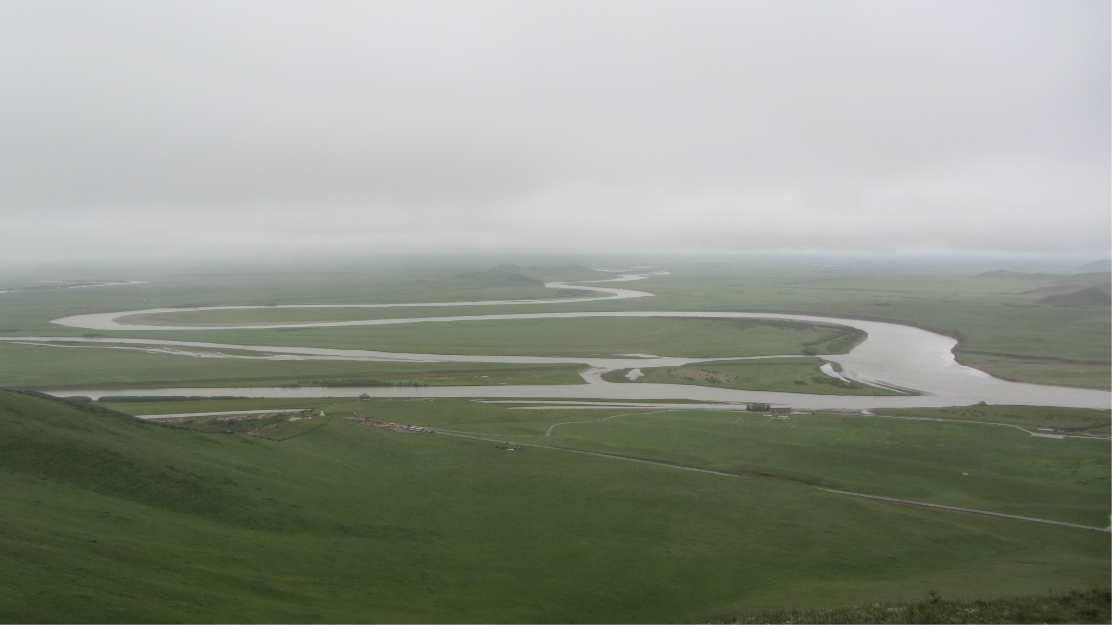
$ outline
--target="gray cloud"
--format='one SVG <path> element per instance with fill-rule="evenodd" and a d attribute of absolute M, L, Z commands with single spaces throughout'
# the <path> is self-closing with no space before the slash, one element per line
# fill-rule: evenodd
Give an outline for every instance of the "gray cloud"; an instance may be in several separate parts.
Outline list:
<path fill-rule="evenodd" d="M 580 252 L 1015 252 L 1107 254 L 1110 238 L 1110 14 L 1105 2 L 521 2 L 36 2 L 0 4 L 0 236 L 0 260 L 266 252 L 279 245 L 392 252 L 529 251 Z"/>

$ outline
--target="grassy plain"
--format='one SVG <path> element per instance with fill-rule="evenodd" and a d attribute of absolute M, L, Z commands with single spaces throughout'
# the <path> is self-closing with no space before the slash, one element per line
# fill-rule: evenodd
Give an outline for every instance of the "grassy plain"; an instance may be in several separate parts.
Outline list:
<path fill-rule="evenodd" d="M 52 319 L 68 315 L 152 308 L 228 305 L 325 304 L 376 304 L 534 299 L 549 299 L 582 294 L 545 288 L 540 280 L 523 284 L 515 278 L 478 280 L 457 276 L 454 272 L 408 269 L 352 272 L 262 273 L 152 276 L 147 284 L 72 289 L 40 288 L 24 291 L 18 289 L 27 285 L 8 283 L 0 286 L 17 290 L 0 294 L 4 313 L 0 333 L 9 336 L 77 336 L 90 331 L 48 323 Z M 386 308 L 384 316 L 421 316 L 430 312 L 429 308 L 396 309 Z M 449 308 L 456 314 L 469 309 Z"/>
<path fill-rule="evenodd" d="M 162 400 L 158 398 L 143 398 L 141 402 L 129 396 L 128 401 L 113 402 L 109 401 L 97 401 L 96 405 L 129 415 L 151 415 L 212 412 L 268 410 L 305 409 L 319 409 L 338 403 L 348 403 L 347 398 L 340 402 L 321 398 L 277 399 L 251 398 L 199 398 Z"/>
<path fill-rule="evenodd" d="M 608 356 L 625 353 L 647 353 L 665 356 L 702 357 L 753 356 L 802 353 L 808 349 L 818 353 L 845 353 L 864 334 L 853 329 L 839 326 L 756 319 L 637 318 L 555 318 L 421 323 L 330 328 L 236 330 L 179 332 L 174 338 L 181 340 L 209 340 L 240 344 L 305 346 L 421 353 L 554 356 L 561 357 Z M 161 334 L 142 332 L 135 335 Z"/>
<path fill-rule="evenodd" d="M 852 346 L 862 333 L 844 327 L 757 320 L 648 319 L 586 318 L 414 324 L 349 328 L 311 328 L 289 333 L 278 330 L 238 330 L 176 333 L 172 339 L 247 344 L 305 346 L 424 353 L 562 356 L 609 356 L 622 353 L 652 353 L 674 356 L 707 357 L 764 355 L 805 352 L 842 353 Z M 11 387 L 84 386 L 88 385 L 205 386 L 317 385 L 369 380 L 437 384 L 581 384 L 576 365 L 546 366 L 423 363 L 417 364 L 193 358 L 90 346 L 38 346 L 0 342 L 0 385 Z M 134 333 L 128 336 L 145 336 L 156 333 Z"/>
<path fill-rule="evenodd" d="M 83 387 L 116 388 L 287 386 L 317 386 L 350 385 L 373 380 L 394 383 L 417 383 L 433 385 L 510 384 L 578 384 L 584 382 L 577 372 L 578 365 L 495 365 L 468 363 L 402 363 L 323 361 L 276 361 L 188 357 L 105 348 L 36 346 L 0 342 L 0 386 L 24 388 L 74 388 Z"/>
<path fill-rule="evenodd" d="M 886 411 L 875 417 L 828 414 L 772 418 L 743 413 L 625 410 L 519 410 L 458 400 L 221 399 L 69 404 L 0 391 L 0 620 L 56 622 L 221 621 L 280 622 L 651 622 L 697 620 L 743 611 L 922 598 L 931 589 L 947 598 L 983 599 L 1107 584 L 1110 559 L 1107 533 L 914 508 L 826 493 L 822 487 L 1104 527 L 1112 510 L 1108 440 L 1036 438 L 1002 423 L 1078 435 L 1108 433 L 1109 411 L 1011 407 Z M 592 310 L 759 310 L 876 318 L 910 323 L 959 337 L 958 357 L 1008 378 L 1108 388 L 1110 308 L 1082 299 L 1052 299 L 1076 287 L 1107 282 L 1107 273 L 1073 277 L 1063 267 L 977 277 L 992 266 L 855 263 L 841 268 L 784 263 L 676 264 L 671 275 L 616 286 L 653 291 L 658 297 L 555 305 L 389 308 L 358 312 L 368 318 Z M 144 285 L 66 289 L 39 285 L 0 296 L 0 336 L 78 336 L 91 332 L 48 323 L 63 315 L 174 306 L 429 302 L 554 298 L 542 280 L 605 278 L 576 267 L 549 270 L 503 269 L 159 277 Z M 111 335 L 222 342 L 458 353 L 764 355 L 848 347 L 853 337 L 824 328 L 693 320 L 582 319 L 299 330 L 122 332 Z M 27 386 L 212 386 L 341 384 L 373 379 L 396 383 L 579 383 L 574 367 L 227 360 L 96 349 L 0 345 L 0 384 Z M 386 431 L 336 419 L 291 422 L 274 417 L 266 438 L 227 433 L 215 422 L 169 428 L 97 409 L 105 405 L 133 414 L 296 408 L 355 413 L 553 449 Z M 703 380 L 668 380 L 805 392 L 818 361 L 700 365 Z M 574 452 L 601 453 L 726 472 L 727 477 Z M 262 309 L 258 318 L 320 314 Z M 906 420 L 909 415 L 974 423 Z"/>
<path fill-rule="evenodd" d="M 962 361 L 1008 379 L 1109 389 L 1112 372 L 1109 363 L 1111 317 L 1108 305 L 1059 305 L 1043 301 L 1049 293 L 1109 283 L 1109 275 L 1061 267 L 1016 267 L 1010 272 L 991 272 L 1003 267 L 985 263 L 875 263 L 852 261 L 837 267 L 801 262 L 748 260 L 729 263 L 669 262 L 670 275 L 615 285 L 654 292 L 658 297 L 596 302 L 540 305 L 409 308 L 316 311 L 254 311 L 264 319 L 328 315 L 332 318 L 404 317 L 586 310 L 692 310 L 771 311 L 876 318 L 911 324 L 959 337 L 957 355 Z M 76 336 L 89 332 L 50 324 L 49 319 L 71 314 L 171 306 L 431 302 L 553 298 L 561 293 L 543 287 L 542 280 L 606 278 L 604 274 L 573 267 L 551 270 L 505 268 L 460 274 L 458 270 L 406 270 L 324 273 L 156 277 L 145 285 L 76 289 L 48 289 L 0 294 L 3 315 L 0 336 Z M 508 333 L 476 324 L 424 324 L 379 335 L 362 327 L 280 331 L 119 333 L 127 336 L 262 344 L 373 347 L 415 351 L 449 345 L 454 349 L 509 352 L 582 353 L 617 351 L 720 353 L 703 328 L 696 332 L 653 329 L 647 333 L 623 320 L 620 329 L 572 325 L 499 326 Z M 202 313 L 247 319 L 247 311 Z"/>
<path fill-rule="evenodd" d="M 989 372 L 998 377 L 1009 380 L 1044 384 L 1109 389 L 1110 370 L 1108 365 L 1099 361 L 1081 361 L 1062 359 L 976 353 L 961 350 L 959 359 L 963 364 Z"/>
<path fill-rule="evenodd" d="M 918 598 L 933 589 L 948 598 L 985 598 L 1090 587 L 1107 581 L 1109 534 L 906 507 L 824 493 L 802 479 L 813 470 L 827 483 L 851 485 L 865 479 L 884 492 L 928 494 L 1091 521 L 1109 490 L 1079 484 L 1070 473 L 1102 462 L 1107 480 L 1107 446 L 1095 442 L 1019 438 L 989 426 L 945 425 L 931 433 L 907 422 L 816 419 L 795 429 L 740 421 L 733 415 L 673 413 L 562 427 L 562 443 L 730 467 L 742 474 L 760 463 L 785 473 L 784 479 L 725 477 L 555 450 L 524 448 L 509 452 L 485 441 L 385 431 L 335 419 L 305 435 L 283 441 L 169 428 L 48 400 L 0 392 L 0 498 L 0 620 L 45 622 L 325 622 L 659 622 L 699 620 L 737 611 Z M 553 420 L 585 415 L 519 411 L 451 400 L 359 402 L 327 408 L 327 413 L 362 409 L 378 414 L 490 429 L 521 427 L 535 432 Z M 776 453 L 811 446 L 815 459 L 780 460 L 755 444 L 738 451 L 728 449 L 755 435 Z M 960 467 L 972 467 L 974 479 L 951 475 Z"/>
<path fill-rule="evenodd" d="M 594 452 L 657 460 L 688 466 L 884 496 L 1106 527 L 1112 507 L 1108 440 L 1055 439 L 1037 438 L 1015 428 L 977 423 L 945 423 L 837 414 L 796 415 L 780 418 L 745 412 L 629 410 L 519 410 L 462 400 L 411 401 L 385 400 L 335 405 L 335 409 L 368 412 L 393 422 L 434 427 L 521 442 L 565 447 Z M 1061 422 L 1109 422 L 1109 411 L 1044 408 L 1039 410 L 1049 422 L 1061 410 Z M 544 435 L 550 426 L 568 422 L 553 429 L 550 436 Z"/>
<path fill-rule="evenodd" d="M 1107 434 L 1111 421 L 1108 411 L 1068 408 L 1054 408 L 1031 406 L 967 406 L 969 407 L 894 409 L 880 409 L 875 412 L 882 415 L 953 419 L 974 422 L 988 422 L 1012 424 L 1028 427 L 1045 427 L 1066 432 L 1072 430 Z"/>
<path fill-rule="evenodd" d="M 897 392 L 853 382 L 842 381 L 827 375 L 821 371 L 822 358 L 766 359 L 702 363 L 675 367 L 641 369 L 643 376 L 631 382 L 626 376 L 630 369 L 612 372 L 603 376 L 605 380 L 617 383 L 648 383 L 687 384 L 737 389 L 834 395 L 860 395 L 881 396 L 902 394 Z"/>
<path fill-rule="evenodd" d="M 844 353 L 860 338 L 861 333 L 844 327 L 759 320 L 653 319 L 587 318 L 412 324 L 347 328 L 309 328 L 292 332 L 280 330 L 249 330 L 129 333 L 125 336 L 240 344 L 280 345 L 427 353 L 562 356 L 610 356 L 623 353 L 654 353 L 663 355 L 701 357 L 746 356 L 809 352 Z M 367 380 L 445 384 L 581 384 L 576 365 L 536 366 L 426 363 L 414 364 L 195 358 L 89 346 L 35 346 L 0 342 L 0 385 L 11 387 L 71 387 L 95 385 L 196 386 L 322 385 Z"/>
<path fill-rule="evenodd" d="M 850 263 L 839 268 L 768 262 L 713 266 L 706 264 L 670 267 L 673 276 L 653 280 L 650 289 L 658 294 L 660 304 L 695 310 L 759 310 L 873 318 L 911 324 L 960 338 L 955 352 L 959 359 L 1003 378 L 1029 382 L 1104 388 L 1112 386 L 1109 355 L 1112 344 L 1112 307 L 1091 305 L 1065 306 L 1041 302 L 1047 289 L 1109 283 L 1110 275 L 1055 267 L 1053 273 L 1031 269 L 1011 273 L 984 275 L 993 265 L 912 263 Z M 630 300 L 630 307 L 652 307 L 643 300 Z"/>

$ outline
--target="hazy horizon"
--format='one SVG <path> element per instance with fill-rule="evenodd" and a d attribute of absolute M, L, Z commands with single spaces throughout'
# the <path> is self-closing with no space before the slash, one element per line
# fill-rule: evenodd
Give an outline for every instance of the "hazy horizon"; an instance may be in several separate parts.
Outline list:
<path fill-rule="evenodd" d="M 675 272 L 744 270 L 759 273 L 767 270 L 805 273 L 832 269 L 839 272 L 859 272 L 863 274 L 900 272 L 913 274 L 920 271 L 974 275 L 987 271 L 1000 270 L 1068 275 L 1108 271 L 1109 258 L 1037 255 L 969 255 L 951 254 L 929 255 L 739 254 L 499 254 L 468 253 L 464 254 L 363 255 L 298 257 L 277 257 L 273 256 L 196 258 L 67 260 L 29 263 L 7 263 L 0 267 L 0 290 L 14 284 L 27 284 L 36 280 L 157 279 L 161 277 L 246 274 L 416 273 L 427 272 L 443 277 L 469 272 L 486 271 L 505 265 L 515 265 L 523 269 L 548 268 L 576 265 L 592 268 L 628 269 L 645 268 Z M 1100 262 L 1100 267 L 1086 267 Z"/>
<path fill-rule="evenodd" d="M 473 255 L 595 256 L 800 254 L 917 257 L 1029 258 L 1052 263 L 1108 258 L 1112 232 L 1110 13 L 1108 2 L 1065 2 L 467 2 L 7 2 L 0 6 L 0 70 L 8 95 L 0 104 L 0 261 L 9 267 L 56 263 L 161 263 Z"/>

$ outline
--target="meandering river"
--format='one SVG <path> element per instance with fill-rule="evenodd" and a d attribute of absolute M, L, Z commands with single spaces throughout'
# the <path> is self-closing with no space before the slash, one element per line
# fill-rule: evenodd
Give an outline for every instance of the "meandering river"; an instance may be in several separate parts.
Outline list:
<path fill-rule="evenodd" d="M 240 306 L 162 308 L 69 316 L 52 321 L 59 325 L 86 329 L 119 332 L 144 330 L 171 331 L 351 326 L 411 323 L 466 323 L 472 321 L 598 317 L 742 318 L 774 319 L 848 326 L 862 330 L 869 336 L 848 354 L 821 356 L 842 366 L 841 376 L 868 384 L 916 391 L 919 395 L 871 397 L 819 395 L 736 390 L 686 385 L 605 382 L 600 376 L 607 371 L 635 368 L 666 367 L 731 358 L 702 359 L 636 355 L 618 358 L 460 355 L 406 353 L 125 338 L 6 337 L 1 340 L 55 347 L 130 349 L 195 357 L 252 358 L 271 360 L 320 360 L 542 364 L 586 364 L 582 375 L 587 384 L 573 385 L 394 388 L 195 388 L 58 391 L 55 396 L 164 395 L 275 397 L 349 397 L 364 393 L 377 397 L 480 397 L 636 400 L 692 400 L 706 402 L 766 402 L 807 409 L 858 409 L 969 405 L 975 403 L 1103 408 L 1112 407 L 1112 394 L 1106 391 L 1008 382 L 957 362 L 952 352 L 957 343 L 955 339 L 910 326 L 884 322 L 809 315 L 708 311 L 558 312 L 289 323 L 197 324 L 160 325 L 154 315 L 212 310 L 295 308 L 371 308 L 562 304 L 578 302 L 653 296 L 650 292 L 586 285 L 639 280 L 658 274 L 629 274 L 613 279 L 570 284 L 562 282 L 546 283 L 549 288 L 589 291 L 594 296 L 558 299 L 406 304 Z M 221 350 L 258 353 L 254 356 L 224 354 Z"/>

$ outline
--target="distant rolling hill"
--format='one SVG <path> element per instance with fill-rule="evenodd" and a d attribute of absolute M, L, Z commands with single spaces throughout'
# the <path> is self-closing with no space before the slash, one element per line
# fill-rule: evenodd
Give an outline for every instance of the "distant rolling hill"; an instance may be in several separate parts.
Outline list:
<path fill-rule="evenodd" d="M 1071 283 L 1086 284 L 1091 284 L 1097 286 L 1106 286 L 1112 283 L 1112 272 L 1106 271 L 1089 272 L 1074 274 L 1063 280 Z"/>
<path fill-rule="evenodd" d="M 1081 289 L 1068 293 L 1049 295 L 1037 301 L 1041 303 L 1062 306 L 1080 307 L 1101 306 L 1105 307 L 1112 306 L 1112 289 L 1105 285 Z"/>
<path fill-rule="evenodd" d="M 1080 268 L 1088 271 L 1105 272 L 1112 271 L 1112 260 L 1106 259 L 1104 260 L 1099 260 L 1090 262 L 1085 264 Z"/>
<path fill-rule="evenodd" d="M 983 279 L 989 279 L 1040 282 L 1047 286 L 1025 293 L 1033 295 L 1058 295 L 1081 290 L 1087 286 L 1106 287 L 1112 282 L 1112 272 L 1104 271 L 1095 271 L 1066 275 L 1046 273 L 1030 273 L 1005 270 L 995 270 L 979 274 L 974 278 Z"/>
<path fill-rule="evenodd" d="M 1101 284 L 1109 281 L 1112 275 L 1109 271 L 1091 271 L 1074 274 L 1032 273 L 1007 270 L 995 270 L 977 274 L 975 278 L 994 279 L 1027 280 L 1097 284 Z"/>

